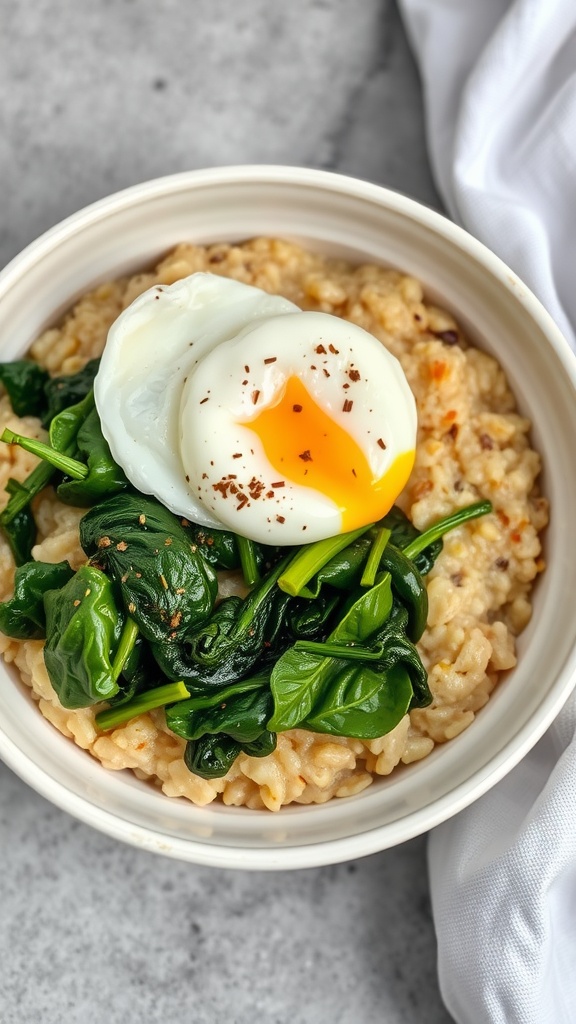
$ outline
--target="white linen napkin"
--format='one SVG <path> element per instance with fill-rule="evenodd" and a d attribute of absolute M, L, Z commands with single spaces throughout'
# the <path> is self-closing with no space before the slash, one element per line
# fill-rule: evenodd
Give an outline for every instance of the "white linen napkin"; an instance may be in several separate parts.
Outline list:
<path fill-rule="evenodd" d="M 576 350 L 576 0 L 399 0 L 423 80 L 430 154 L 437 185 L 452 217 L 492 249 L 524 279 L 547 308 Z M 447 1007 L 460 1024 L 576 1024 L 576 699 L 574 695 L 544 739 L 500 784 L 465 811 L 430 833 L 429 860 L 433 910 L 438 937 L 440 986 Z"/>

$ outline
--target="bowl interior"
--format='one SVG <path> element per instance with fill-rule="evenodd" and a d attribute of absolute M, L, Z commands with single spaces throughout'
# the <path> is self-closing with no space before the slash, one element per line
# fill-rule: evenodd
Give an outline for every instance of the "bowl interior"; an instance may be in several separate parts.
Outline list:
<path fill-rule="evenodd" d="M 226 169 L 196 172 L 133 188 L 74 216 L 33 244 L 0 275 L 0 321 L 2 325 L 2 360 L 21 356 L 42 329 L 56 320 L 82 292 L 102 281 L 148 266 L 179 242 L 235 241 L 262 234 L 285 237 L 326 254 L 396 266 L 422 279 L 428 295 L 451 310 L 474 341 L 498 358 L 512 382 L 521 411 L 533 420 L 533 439 L 544 460 L 542 486 L 552 505 L 551 523 L 546 536 L 547 570 L 535 589 L 533 619 L 519 641 L 519 663 L 468 730 L 424 760 L 377 782 L 358 796 L 313 807 L 289 807 L 274 815 L 217 805 L 197 809 L 184 800 L 170 800 L 126 772 L 109 773 L 44 721 L 23 687 L 15 684 L 7 667 L 0 667 L 3 702 L 0 754 L 30 784 L 70 812 L 117 837 L 174 856 L 222 866 L 297 867 L 343 860 L 392 845 L 427 829 L 468 804 L 502 776 L 537 740 L 567 697 L 573 682 L 576 626 L 569 599 L 576 583 L 576 547 L 568 542 L 568 528 L 576 502 L 576 476 L 573 472 L 572 438 L 576 435 L 575 378 L 572 357 L 553 325 L 523 284 L 483 247 L 435 213 L 384 189 L 320 172 L 275 168 Z"/>

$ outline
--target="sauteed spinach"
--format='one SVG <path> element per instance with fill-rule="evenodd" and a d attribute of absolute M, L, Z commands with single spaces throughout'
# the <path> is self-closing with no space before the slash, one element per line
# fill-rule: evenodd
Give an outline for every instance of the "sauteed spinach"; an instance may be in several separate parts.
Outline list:
<path fill-rule="evenodd" d="M 0 518 L 18 563 L 13 597 L 0 605 L 0 629 L 17 639 L 46 638 L 44 662 L 63 707 L 76 708 L 107 702 L 95 717 L 100 730 L 113 729 L 139 714 L 163 708 L 168 727 L 186 741 L 185 761 L 190 770 L 208 779 L 225 775 L 241 752 L 260 758 L 275 749 L 277 733 L 297 727 L 334 735 L 371 739 L 391 731 L 411 708 L 428 706 L 432 698 L 416 644 L 425 629 L 428 606 L 424 579 L 441 551 L 443 533 L 492 510 L 489 502 L 478 502 L 440 520 L 422 533 L 395 507 L 379 522 L 344 535 L 292 550 L 267 548 L 223 530 L 205 530 L 175 515 L 153 498 L 136 493 L 114 461 L 102 433 L 92 394 L 93 366 L 73 379 L 47 380 L 28 363 L 0 376 L 14 399 L 27 414 L 41 415 L 49 426 L 49 444 L 5 431 L 1 439 L 25 447 L 43 460 L 23 484 L 9 483 L 10 500 Z M 80 523 L 80 539 L 88 561 L 75 574 L 67 563 L 49 565 L 29 560 L 36 532 L 29 501 L 52 479 L 62 501 L 89 508 Z M 217 604 L 218 571 L 241 570 L 249 592 L 245 598 L 229 597 Z"/>

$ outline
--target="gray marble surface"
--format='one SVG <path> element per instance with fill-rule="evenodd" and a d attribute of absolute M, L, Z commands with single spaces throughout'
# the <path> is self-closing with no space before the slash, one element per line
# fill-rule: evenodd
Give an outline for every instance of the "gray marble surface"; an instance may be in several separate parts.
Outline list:
<path fill-rule="evenodd" d="M 93 0 L 89 5 L 58 0 L 35 0 L 34 5 L 0 0 L 1 39 L 0 183 L 4 200 L 0 229 L 0 266 L 51 224 L 97 198 L 138 181 L 188 168 L 235 163 L 285 163 L 329 168 L 380 182 L 438 206 L 427 163 L 419 82 L 393 0 L 293 0 L 290 4 L 259 0 Z M 242 1024 L 258 1019 L 273 1024 L 414 1024 L 450 1024 L 437 987 L 434 934 L 427 882 L 424 837 L 359 862 L 301 872 L 243 874 L 195 867 L 137 851 L 97 833 L 53 807 L 0 764 L 0 1024 L 74 1024 L 84 1022 Z"/>

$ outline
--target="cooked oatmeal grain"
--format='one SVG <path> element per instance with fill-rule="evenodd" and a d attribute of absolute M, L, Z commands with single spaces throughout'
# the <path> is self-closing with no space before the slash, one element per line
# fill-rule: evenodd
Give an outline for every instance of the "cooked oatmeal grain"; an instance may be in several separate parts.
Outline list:
<path fill-rule="evenodd" d="M 430 609 L 427 628 L 419 645 L 434 698 L 431 707 L 411 711 L 390 734 L 376 740 L 347 739 L 295 730 L 279 735 L 276 752 L 262 759 L 241 754 L 224 779 L 206 780 L 193 776 L 183 763 L 184 741 L 168 731 L 161 711 L 144 714 L 108 734 L 99 734 L 94 725 L 95 708 L 67 711 L 60 706 L 45 671 L 41 641 L 15 642 L 0 633 L 0 648 L 6 660 L 14 663 L 46 718 L 110 769 L 129 768 L 164 791 L 205 806 L 219 796 L 226 805 L 277 810 L 289 803 L 319 803 L 360 792 L 378 776 L 388 775 L 399 765 L 419 760 L 469 726 L 495 686 L 500 672 L 515 666 L 515 637 L 530 619 L 530 592 L 535 577 L 544 568 L 538 534 L 547 523 L 547 504 L 537 491 L 540 457 L 530 446 L 529 421 L 518 414 L 505 376 L 495 359 L 467 344 L 452 316 L 426 302 L 419 281 L 398 271 L 328 260 L 285 241 L 260 238 L 241 245 L 179 246 L 151 272 L 101 286 L 81 299 L 60 327 L 45 331 L 32 346 L 31 355 L 52 373 L 72 373 L 102 351 L 110 324 L 137 295 L 153 285 L 168 284 L 197 271 L 210 271 L 284 296 L 303 308 L 333 313 L 357 323 L 381 340 L 399 358 L 418 403 L 419 431 L 414 474 L 398 502 L 418 528 L 483 496 L 493 502 L 494 514 L 461 527 L 445 538 L 443 552 L 427 578 Z M 68 558 L 75 569 L 86 560 L 78 540 L 78 523 L 84 511 L 61 504 L 48 487 L 33 505 L 40 533 L 33 557 L 54 562 Z M 0 490 L 10 477 L 23 480 L 37 460 L 16 446 L 0 446 Z M 15 417 L 7 397 L 0 398 L 0 426 L 38 438 L 46 437 L 37 419 Z M 11 593 L 14 566 L 7 543 L 0 535 L 0 599 Z M 235 580 L 226 580 L 227 593 L 235 592 Z"/>

